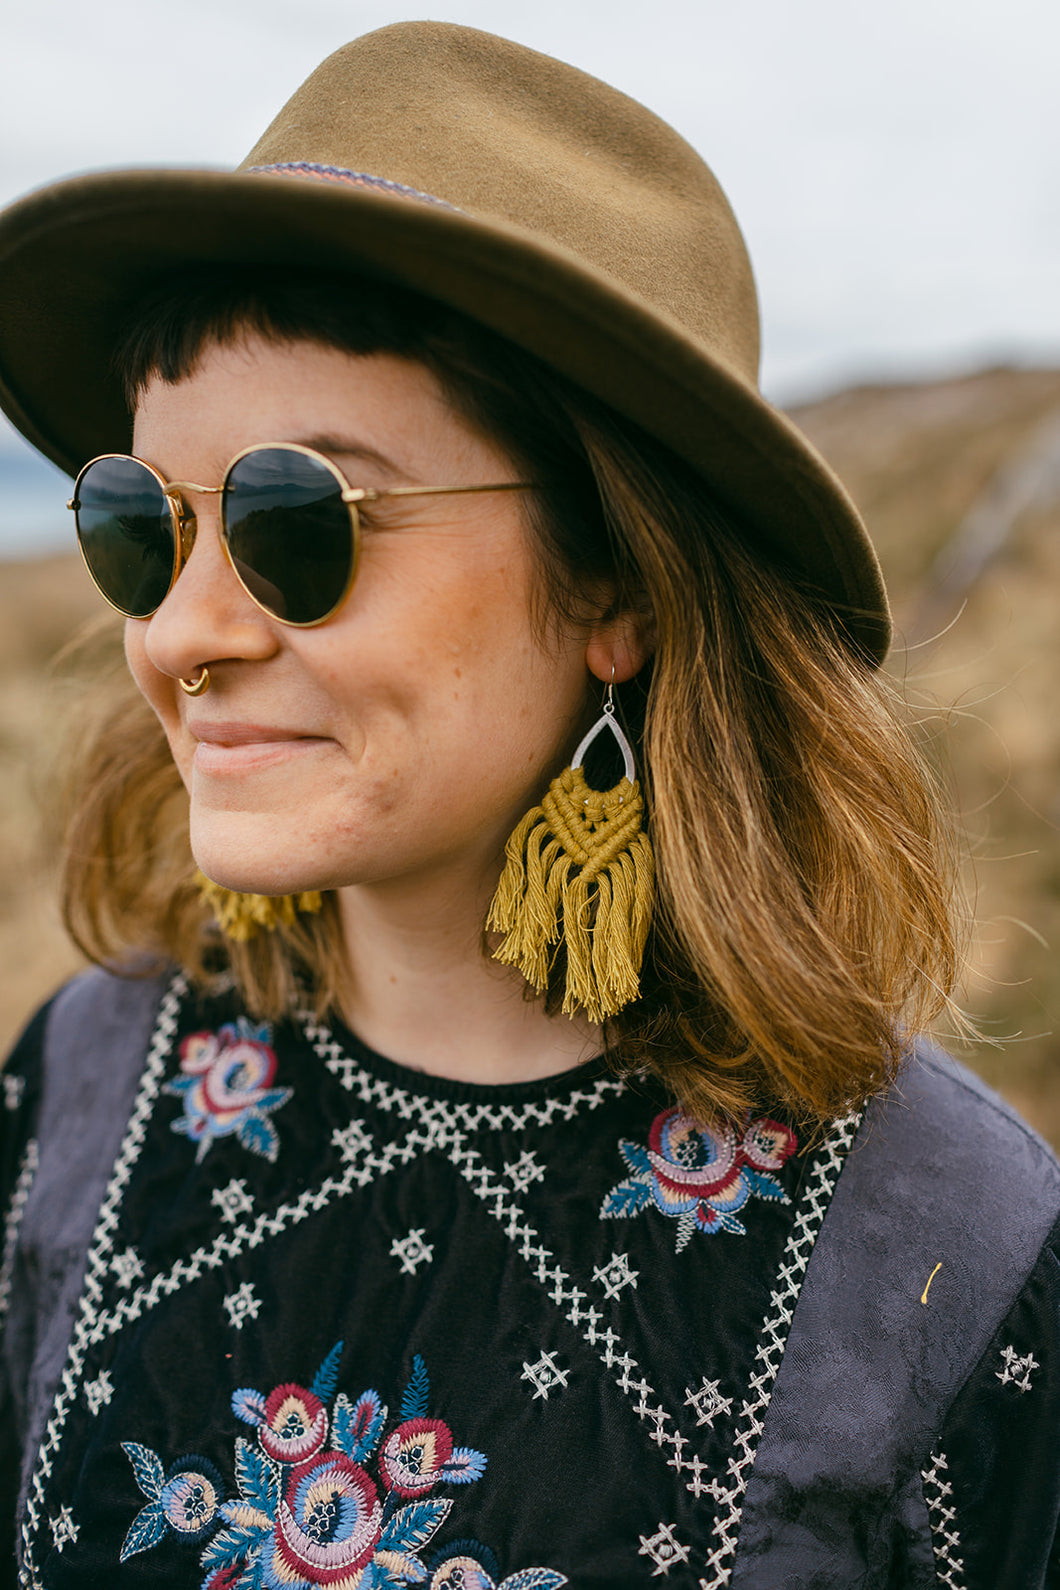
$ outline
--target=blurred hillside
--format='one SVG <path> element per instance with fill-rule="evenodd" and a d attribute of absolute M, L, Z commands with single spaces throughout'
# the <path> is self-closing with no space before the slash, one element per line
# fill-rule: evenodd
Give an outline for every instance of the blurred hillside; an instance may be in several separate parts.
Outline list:
<path fill-rule="evenodd" d="M 971 875 L 981 921 L 963 1001 L 984 1030 L 1004 1047 L 976 1046 L 968 1058 L 1044 1132 L 1060 1146 L 1060 969 L 1054 947 L 1060 942 L 1060 736 L 1055 696 L 1060 685 L 1060 628 L 1054 616 L 1060 591 L 1060 372 L 998 369 L 943 382 L 858 388 L 802 408 L 794 416 L 842 475 L 872 529 L 890 585 L 900 639 L 890 665 L 927 716 L 935 752 L 958 792 L 972 856 Z M 0 566 L 0 1050 L 5 1049 L 26 1014 L 79 963 L 58 925 L 38 819 L 48 758 L 55 757 L 62 692 L 49 678 L 48 662 L 84 617 L 100 607 L 75 554 Z"/>
<path fill-rule="evenodd" d="M 1060 669 L 1060 372 L 998 369 L 935 384 L 856 388 L 794 412 L 794 416 L 841 475 L 867 519 L 880 553 L 894 605 L 898 641 L 889 664 L 915 703 L 938 709 L 936 751 L 959 799 L 970 855 L 969 878 L 979 920 L 963 1002 L 984 1033 L 1004 1046 L 958 1051 L 1060 1147 L 1060 725 L 1056 703 Z"/>

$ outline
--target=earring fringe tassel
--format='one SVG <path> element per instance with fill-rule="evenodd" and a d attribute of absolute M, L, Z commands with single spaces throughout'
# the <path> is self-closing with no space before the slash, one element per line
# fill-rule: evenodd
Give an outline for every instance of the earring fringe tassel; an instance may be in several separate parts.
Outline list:
<path fill-rule="evenodd" d="M 507 935 L 493 955 L 501 962 L 517 967 L 539 993 L 545 989 L 556 946 L 562 936 L 568 955 L 563 1011 L 570 1016 L 581 1007 L 595 1024 L 616 1013 L 639 995 L 639 972 L 650 924 L 654 887 L 654 860 L 650 842 L 643 828 L 643 800 L 637 782 L 625 777 L 608 792 L 590 789 L 580 766 L 571 766 L 553 780 L 540 805 L 526 814 L 507 842 L 505 866 L 487 920 L 487 927 Z"/>
<path fill-rule="evenodd" d="M 247 942 L 262 931 L 273 932 L 281 925 L 293 926 L 298 912 L 316 914 L 322 909 L 322 896 L 317 890 L 272 897 L 229 890 L 215 883 L 199 871 L 194 878 L 201 897 L 209 906 L 222 932 L 230 939 L 237 942 Z"/>

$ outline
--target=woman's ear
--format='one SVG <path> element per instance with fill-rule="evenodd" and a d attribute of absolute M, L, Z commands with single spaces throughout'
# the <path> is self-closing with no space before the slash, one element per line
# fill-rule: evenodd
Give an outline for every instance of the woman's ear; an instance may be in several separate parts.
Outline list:
<path fill-rule="evenodd" d="M 586 646 L 586 664 L 590 672 L 603 683 L 623 683 L 636 675 L 653 653 L 655 646 L 655 630 L 652 615 L 626 609 L 600 620 L 593 628 Z"/>

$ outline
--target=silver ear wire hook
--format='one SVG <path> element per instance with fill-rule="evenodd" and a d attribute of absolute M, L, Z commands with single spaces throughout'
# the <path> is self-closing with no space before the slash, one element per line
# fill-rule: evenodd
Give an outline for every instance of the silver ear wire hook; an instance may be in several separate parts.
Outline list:
<path fill-rule="evenodd" d="M 617 720 L 614 699 L 614 664 L 612 664 L 612 676 L 606 687 L 606 694 L 601 716 L 585 736 L 575 751 L 571 766 L 575 769 L 581 767 L 588 747 L 604 729 L 610 730 L 618 744 L 623 758 L 625 777 L 632 785 L 635 781 L 636 773 L 632 749 Z"/>
<path fill-rule="evenodd" d="M 609 716 L 613 716 L 615 712 L 614 693 L 615 666 L 612 661 L 611 677 L 606 687 L 606 692 L 602 710 Z"/>

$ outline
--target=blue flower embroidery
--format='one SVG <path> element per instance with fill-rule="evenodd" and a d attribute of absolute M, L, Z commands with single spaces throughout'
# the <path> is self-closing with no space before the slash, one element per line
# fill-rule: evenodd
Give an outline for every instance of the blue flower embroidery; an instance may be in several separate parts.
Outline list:
<path fill-rule="evenodd" d="M 188 1456 L 166 1471 L 156 1452 L 134 1443 L 122 1443 L 148 1504 L 135 1517 L 122 1546 L 121 1561 L 158 1545 L 170 1531 L 188 1540 L 208 1539 L 201 1553 L 202 1590 L 306 1590 L 327 1585 L 339 1590 L 381 1590 L 413 1584 L 447 1590 L 560 1590 L 566 1576 L 547 1568 L 523 1568 L 497 1584 L 496 1558 L 474 1541 L 458 1541 L 426 1563 L 421 1555 L 451 1512 L 453 1499 L 432 1494 L 443 1484 L 462 1486 L 480 1480 L 486 1466 L 485 1454 L 455 1445 L 448 1425 L 429 1416 L 429 1382 L 425 1365 L 417 1354 L 395 1425 L 387 1432 L 388 1411 L 375 1390 L 365 1390 L 354 1403 L 337 1389 L 341 1342 L 326 1358 L 309 1388 L 285 1382 L 266 1395 L 247 1387 L 234 1392 L 233 1414 L 257 1431 L 257 1443 L 237 1437 L 234 1468 L 237 1494 L 225 1498 L 222 1476 L 205 1459 Z"/>
<path fill-rule="evenodd" d="M 750 1122 L 739 1137 L 731 1125 L 706 1129 L 675 1107 L 659 1114 L 650 1127 L 648 1148 L 623 1140 L 619 1149 L 633 1174 L 606 1194 L 601 1210 L 602 1218 L 629 1218 L 652 1206 L 678 1222 L 676 1246 L 680 1252 L 697 1230 L 711 1235 L 725 1231 L 743 1236 L 747 1230 L 736 1214 L 752 1196 L 784 1203 L 790 1202 L 780 1182 L 769 1172 L 780 1168 L 798 1146 L 795 1134 L 779 1123 L 763 1117 Z"/>
<path fill-rule="evenodd" d="M 148 1505 L 138 1513 L 127 1533 L 120 1556 L 121 1561 L 159 1543 L 170 1529 L 183 1539 L 196 1541 L 203 1538 L 216 1520 L 223 1492 L 223 1478 L 209 1461 L 199 1456 L 181 1458 L 166 1471 L 156 1453 L 136 1443 L 121 1443 L 131 1462 L 138 1485 L 148 1499 Z"/>
<path fill-rule="evenodd" d="M 184 1114 L 172 1123 L 172 1129 L 198 1143 L 197 1162 L 202 1160 L 215 1139 L 234 1134 L 243 1147 L 274 1163 L 280 1146 L 276 1129 L 268 1117 L 292 1096 L 292 1089 L 271 1087 L 277 1067 L 269 1026 L 256 1027 L 241 1015 L 237 1024 L 226 1024 L 215 1032 L 199 1032 L 186 1038 L 180 1048 L 180 1070 L 184 1074 L 165 1085 L 164 1092 L 183 1097 Z"/>

